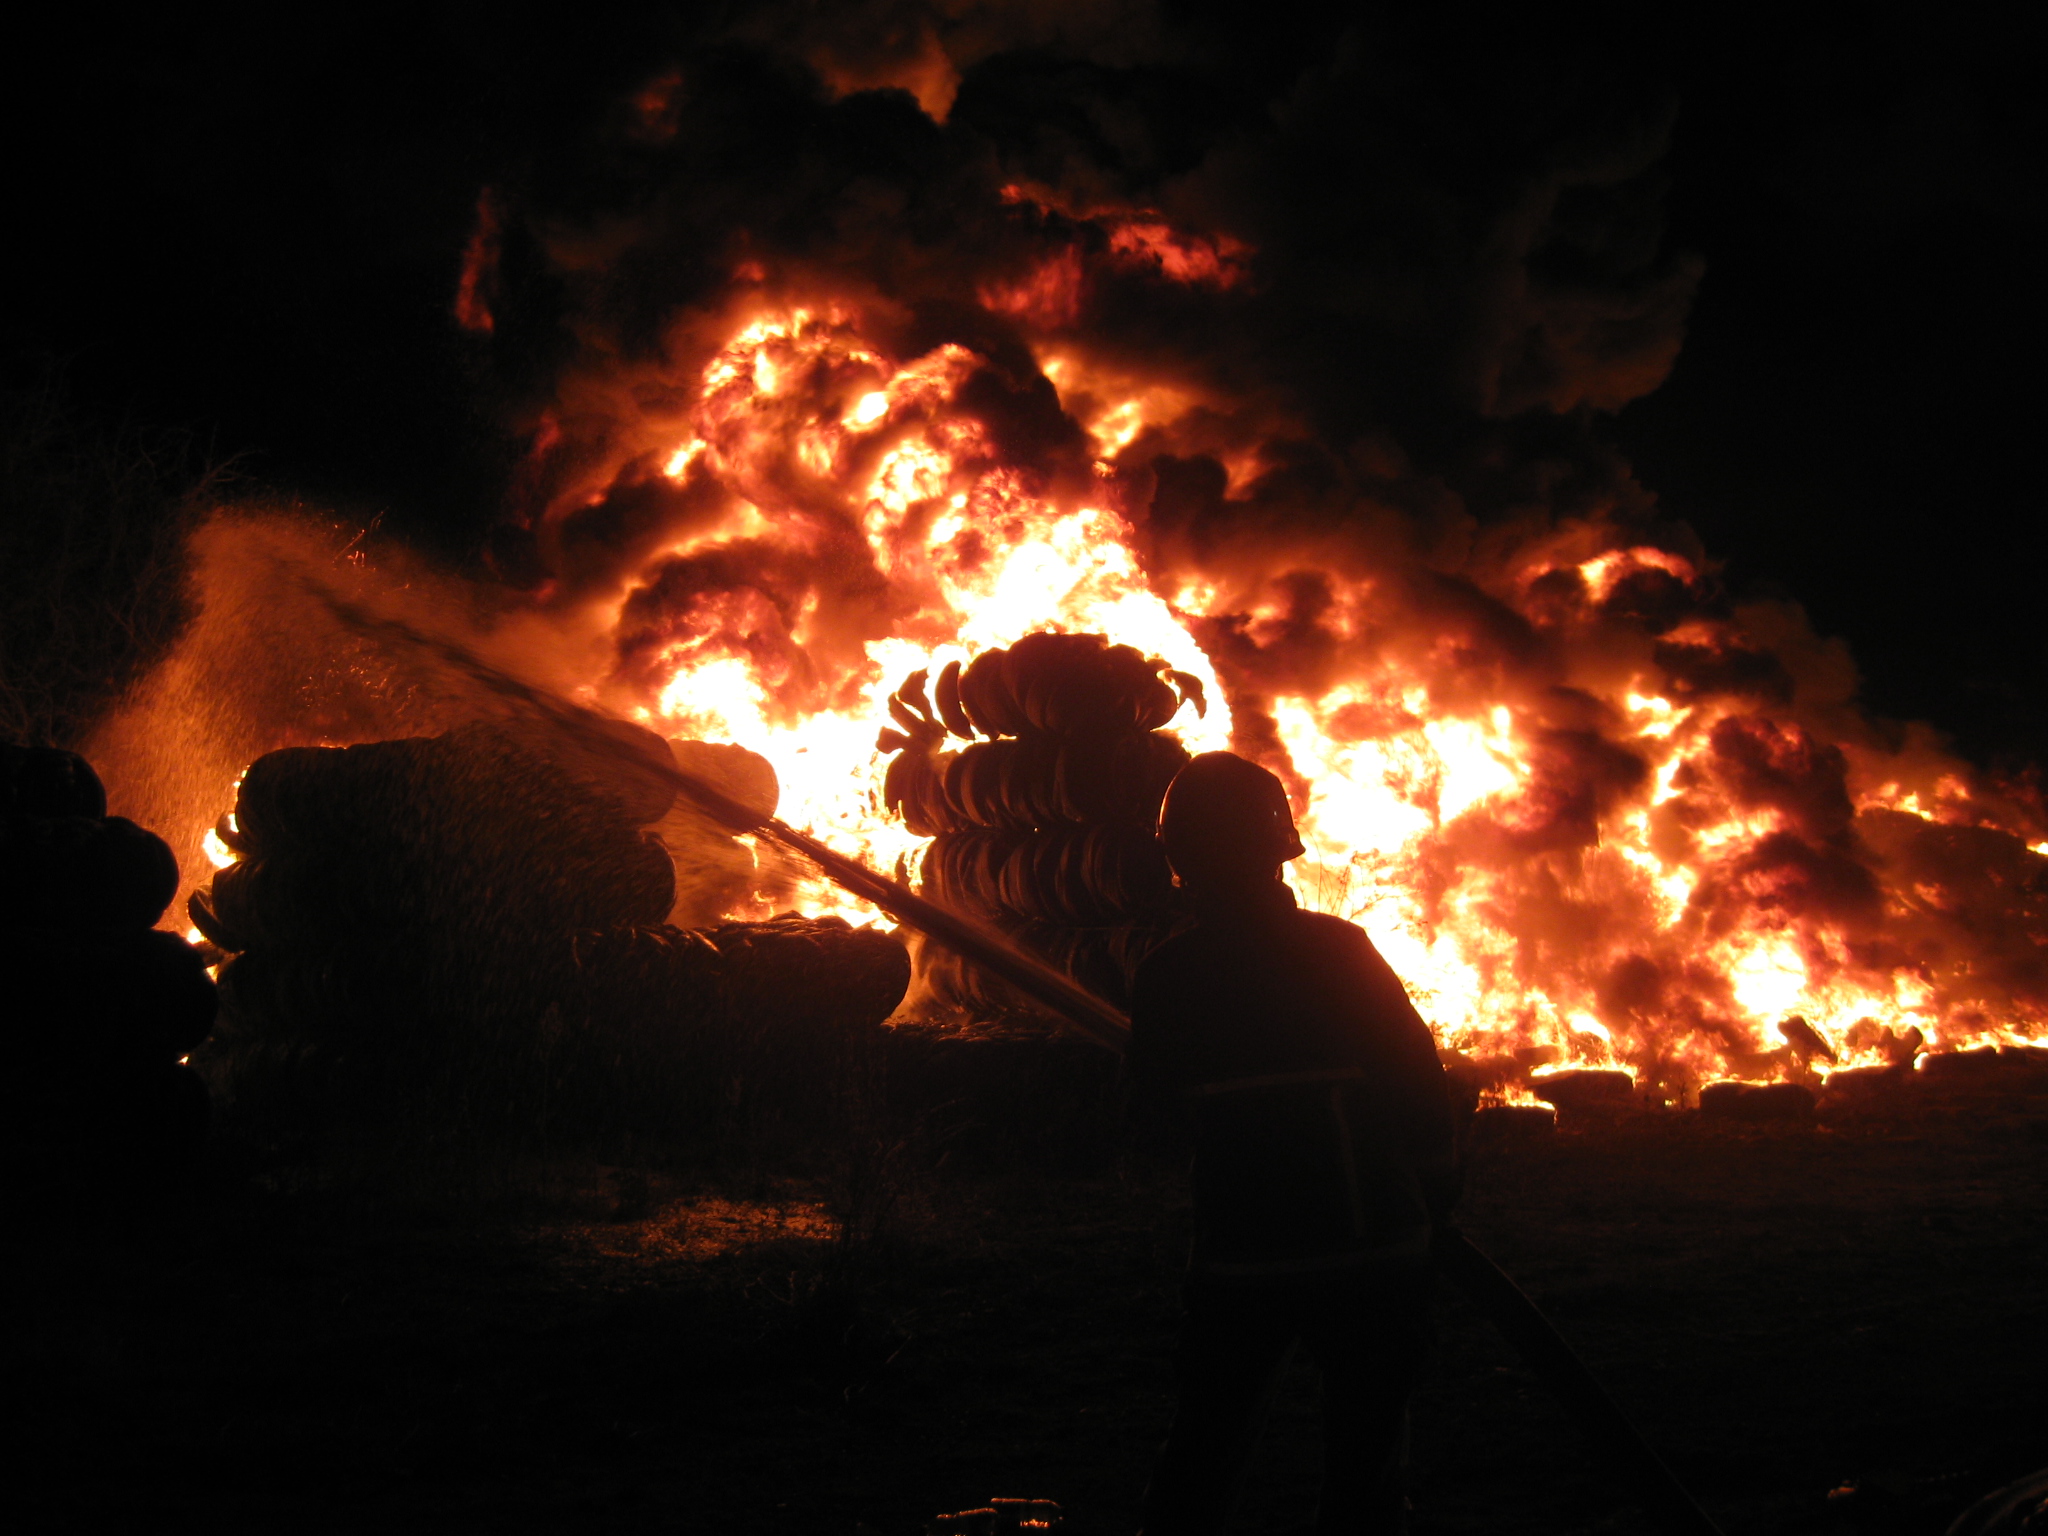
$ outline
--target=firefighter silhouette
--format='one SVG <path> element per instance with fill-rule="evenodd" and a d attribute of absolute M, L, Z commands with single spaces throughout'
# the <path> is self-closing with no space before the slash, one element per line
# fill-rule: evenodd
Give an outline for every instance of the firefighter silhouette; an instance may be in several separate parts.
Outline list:
<path fill-rule="evenodd" d="M 1303 852 L 1280 780 L 1247 760 L 1219 751 L 1194 758 L 1170 784 L 1158 833 L 1196 920 L 1146 959 L 1135 978 L 1128 1074 L 1137 1108 L 1179 1124 L 1191 1137 L 1195 1235 L 1185 1287 L 1185 1320 L 1176 1362 L 1178 1407 L 1144 1500 L 1143 1536 L 1221 1531 L 1274 1389 L 1294 1348 L 1305 1347 L 1321 1370 L 1326 1449 L 1319 1532 L 1404 1532 L 1406 1405 L 1426 1350 L 1429 1236 L 1455 1200 L 1452 1105 L 1431 1036 L 1396 975 L 1359 928 L 1336 917 L 1298 910 L 1280 867 Z"/>

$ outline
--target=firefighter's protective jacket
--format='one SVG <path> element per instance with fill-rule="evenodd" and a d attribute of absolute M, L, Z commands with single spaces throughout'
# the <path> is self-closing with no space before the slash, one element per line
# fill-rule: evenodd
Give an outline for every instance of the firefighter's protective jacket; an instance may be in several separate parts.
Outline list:
<path fill-rule="evenodd" d="M 1194 1144 L 1195 1274 L 1212 1281 L 1254 1281 L 1419 1260 L 1426 1254 L 1431 1217 L 1444 1215 L 1454 1185 L 1451 1101 L 1431 1035 L 1394 972 L 1359 928 L 1338 918 L 1299 910 L 1284 884 L 1206 906 L 1198 923 L 1149 955 L 1135 979 L 1128 1074 L 1140 1101 L 1176 1104 L 1191 1126 Z"/>

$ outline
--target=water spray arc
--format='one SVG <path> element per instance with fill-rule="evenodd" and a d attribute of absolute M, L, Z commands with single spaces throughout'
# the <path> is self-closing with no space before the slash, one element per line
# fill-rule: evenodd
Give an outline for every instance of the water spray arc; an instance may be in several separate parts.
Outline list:
<path fill-rule="evenodd" d="M 943 906 L 774 817 L 764 818 L 715 786 L 667 761 L 647 757 L 611 726 L 611 718 L 514 677 L 453 642 L 368 609 L 302 574 L 307 589 L 345 626 L 365 638 L 432 657 L 554 727 L 581 750 L 617 764 L 622 772 L 659 777 L 731 831 L 761 836 L 808 860 L 842 888 L 1005 980 L 1096 1044 L 1121 1053 L 1130 1032 L 1127 1014 L 972 919 Z M 1721 1532 L 1551 1322 L 1513 1280 L 1461 1232 L 1445 1228 L 1433 1244 L 1433 1261 L 1524 1356 L 1661 1521 L 1684 1536 L 1721 1536 Z"/>
<path fill-rule="evenodd" d="M 360 635 L 437 658 L 485 689 L 530 711 L 584 750 L 630 773 L 659 778 L 733 833 L 761 836 L 812 863 L 825 877 L 904 924 L 937 940 L 1021 990 L 1095 1043 L 1120 1051 L 1130 1025 L 1122 1012 L 974 920 L 934 902 L 773 816 L 765 818 L 707 781 L 667 761 L 644 756 L 628 740 L 605 728 L 610 718 L 512 676 L 451 641 L 427 633 L 401 620 L 379 615 L 306 577 L 308 589 L 346 626 Z"/>

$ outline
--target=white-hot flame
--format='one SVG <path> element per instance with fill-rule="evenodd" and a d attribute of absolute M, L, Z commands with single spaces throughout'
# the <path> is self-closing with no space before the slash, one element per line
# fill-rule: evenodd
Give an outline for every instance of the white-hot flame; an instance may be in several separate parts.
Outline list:
<path fill-rule="evenodd" d="M 1550 953 L 1508 936 L 1496 919 L 1513 860 L 1483 850 L 1529 821 L 1531 794 L 1570 798 L 1581 786 L 1537 770 L 1548 728 L 1516 697 L 1452 697 L 1388 662 L 1307 692 L 1268 694 L 1272 730 L 1305 797 L 1296 809 L 1309 854 L 1288 872 L 1303 901 L 1364 923 L 1448 1044 L 1474 1050 L 1547 1046 L 1557 1065 L 1613 1065 L 1649 1051 L 1658 999 L 1629 1000 L 1601 980 L 1633 946 L 1721 978 L 1707 996 L 1757 1060 L 1788 1061 L 1777 1024 L 1796 1013 L 1840 1047 L 1842 1065 L 1883 1059 L 1893 1036 L 2024 1040 L 2040 1033 L 2039 1019 L 1961 1025 L 1935 1016 L 1932 990 L 1906 966 L 1874 980 L 1834 934 L 1777 921 L 1721 922 L 1699 904 L 1747 852 L 1785 827 L 1783 813 L 1703 791 L 1714 730 L 1737 706 L 1724 696 L 1668 697 L 1645 668 L 1614 665 L 1568 681 L 1605 710 L 1604 738 L 1633 753 L 1640 777 L 1583 799 L 1589 831 L 1553 869 L 1561 930 Z M 830 503 L 857 534 L 899 624 L 839 660 L 830 700 L 792 707 L 785 675 L 736 627 L 675 646 L 664 677 L 632 700 L 641 718 L 668 735 L 737 741 L 769 758 L 781 779 L 784 818 L 884 870 L 915 859 L 921 842 L 883 812 L 875 733 L 899 682 L 1044 629 L 1104 634 L 1203 680 L 1210 704 L 1205 719 L 1184 708 L 1172 727 L 1194 752 L 1230 746 L 1233 724 L 1223 679 L 1194 634 L 1233 604 L 1254 632 L 1279 612 L 1196 575 L 1157 589 L 1112 498 L 1038 491 L 992 451 L 986 426 L 955 403 L 979 361 L 958 345 L 892 363 L 836 311 L 793 310 L 747 323 L 702 373 L 695 432 L 663 448 L 667 473 L 680 484 L 715 477 L 730 500 L 722 525 L 696 531 L 665 559 L 758 542 L 794 549 L 815 538 L 816 507 Z M 1104 465 L 1148 428 L 1170 424 L 1198 405 L 1190 395 L 1103 372 L 1065 351 L 1040 361 Z M 1694 563 L 1658 548 L 1623 543 L 1558 563 L 1538 550 L 1511 577 L 1521 591 L 1547 570 L 1571 576 L 1588 602 L 1695 581 Z M 1909 790 L 1871 774 L 1858 802 L 1930 822 L 1967 791 L 1958 780 Z M 1726 1045 L 1697 1034 L 1656 1045 L 1663 1056 L 1718 1075 Z M 1362 588 L 1339 598 L 1331 629 L 1348 640 L 1369 624 L 1372 594 Z M 806 911 L 872 915 L 822 882 L 800 892 Z M 794 645 L 811 646 L 825 621 L 810 608 L 784 617 Z M 1235 485 L 1249 459 L 1221 453 Z"/>

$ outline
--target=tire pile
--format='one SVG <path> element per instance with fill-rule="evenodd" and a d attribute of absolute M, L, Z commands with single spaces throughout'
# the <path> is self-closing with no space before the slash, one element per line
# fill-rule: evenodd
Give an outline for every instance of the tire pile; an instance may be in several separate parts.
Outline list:
<path fill-rule="evenodd" d="M 1040 633 L 944 669 L 927 698 L 927 673 L 912 674 L 890 702 L 897 729 L 884 730 L 877 746 L 896 755 L 887 772 L 884 798 L 912 832 L 932 837 L 921 868 L 922 889 L 934 900 L 983 919 L 1117 1003 L 1127 1002 L 1131 974 L 1172 923 L 1171 874 L 1156 844 L 1155 823 L 1165 789 L 1190 755 L 1165 728 L 1184 703 L 1206 707 L 1199 680 L 1098 635 Z M 1008 987 L 934 945 L 925 947 L 920 965 L 935 997 L 981 1016 L 1021 1006 Z M 971 743 L 955 752 L 939 750 L 949 736 Z"/>
<path fill-rule="evenodd" d="M 853 928 L 842 919 L 786 916 L 759 923 L 728 923 L 704 929 L 624 927 L 579 935 L 573 948 L 585 1001 L 575 1017 L 594 1022 L 592 1051 L 584 1053 L 606 1080 L 591 1087 L 621 1106 L 627 1124 L 649 1127 L 685 1123 L 702 1149 L 721 1154 L 801 1143 L 830 1134 L 848 1112 L 848 1081 L 887 1033 L 880 1025 L 899 1005 L 911 981 L 909 954 L 894 933 Z"/>
<path fill-rule="evenodd" d="M 10 1099 L 2 1133 L 10 1150 L 9 1203 L 56 1213 L 90 1214 L 126 1205 L 141 1213 L 173 1191 L 204 1145 L 209 1114 L 206 1086 L 182 1060 L 206 1038 L 214 1023 L 217 997 L 202 954 L 181 937 L 154 929 L 179 887 L 177 861 L 164 841 L 125 818 L 107 816 L 104 787 L 87 760 L 71 752 L 0 743 L 0 937 L 9 989 Z"/>
<path fill-rule="evenodd" d="M 222 969 L 224 1069 L 239 1099 L 269 1100 L 272 1117 L 385 1120 L 427 1135 L 519 1140 L 673 1134 L 679 1117 L 712 1115 L 750 1090 L 731 1085 L 737 1039 L 767 1034 L 786 1047 L 792 1037 L 878 1024 L 908 985 L 908 962 L 894 937 L 799 919 L 701 934 L 664 925 L 675 898 L 675 870 L 660 840 L 643 829 L 669 811 L 674 789 L 656 776 L 599 786 L 525 732 L 492 723 L 429 738 L 271 752 L 250 767 L 219 833 L 240 858 L 190 903 L 194 924 L 232 957 Z M 667 743 L 641 732 L 649 751 L 667 754 Z"/>

